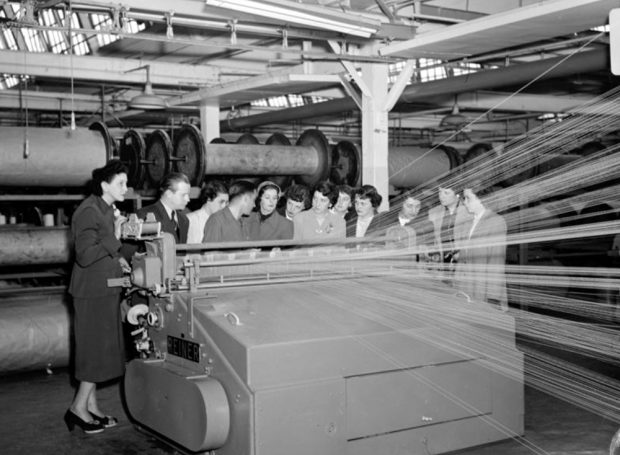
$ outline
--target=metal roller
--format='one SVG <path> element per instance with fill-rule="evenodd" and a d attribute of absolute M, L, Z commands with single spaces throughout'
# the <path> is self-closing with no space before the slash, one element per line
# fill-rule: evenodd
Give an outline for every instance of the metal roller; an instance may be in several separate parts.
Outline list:
<path fill-rule="evenodd" d="M 328 142 L 323 133 L 315 129 L 304 131 L 297 141 L 296 145 L 310 148 L 315 155 L 314 159 L 318 161 L 312 173 L 305 173 L 301 175 L 299 179 L 302 183 L 311 187 L 315 185 L 319 182 L 328 178 L 331 169 L 332 157 Z"/>
<path fill-rule="evenodd" d="M 407 146 L 409 147 L 393 147 L 388 150 L 388 163 L 389 181 L 390 185 L 399 188 L 413 188 L 421 185 L 433 178 L 449 172 L 452 169 L 460 164 L 457 152 L 450 147 L 443 146 L 431 147 Z"/>
<path fill-rule="evenodd" d="M 213 143 L 205 145 L 202 135 L 196 127 L 191 126 L 183 130 L 187 137 L 184 141 L 180 156 L 175 153 L 172 157 L 179 171 L 188 173 L 195 184 L 200 183 L 205 175 L 214 176 L 298 176 L 303 183 L 311 186 L 320 181 L 328 178 L 331 165 L 331 157 L 327 139 L 319 130 L 308 130 L 304 132 L 295 145 L 276 145 L 272 144 L 260 145 L 253 135 L 242 135 L 235 144 L 223 143 Z M 196 162 L 200 168 L 200 157 L 204 158 L 204 171 L 200 173 L 200 169 L 184 167 Z"/>
<path fill-rule="evenodd" d="M 145 176 L 145 170 L 144 166 L 146 149 L 146 145 L 142 135 L 134 130 L 129 130 L 124 135 L 122 139 L 119 154 L 120 160 L 128 167 L 128 186 L 135 188 L 141 188 L 144 182 Z"/>
<path fill-rule="evenodd" d="M 290 146 L 291 144 L 290 140 L 282 133 L 277 132 L 268 137 L 265 143 L 267 145 L 279 145 Z M 280 188 L 285 188 L 290 185 L 292 180 L 291 176 L 273 175 L 275 176 L 269 176 L 265 179 L 273 182 L 277 184 Z"/>
<path fill-rule="evenodd" d="M 255 136 L 250 133 L 245 133 L 239 136 L 235 142 L 237 144 L 247 144 L 256 145 L 260 144 L 259 140 Z M 241 175 L 236 177 L 236 178 L 245 180 L 251 182 L 255 185 L 258 185 L 261 179 L 262 178 L 251 175 Z M 269 178 L 271 177 L 266 177 Z"/>
<path fill-rule="evenodd" d="M 171 158 L 177 171 L 183 173 L 188 176 L 191 184 L 195 186 L 200 185 L 204 177 L 205 145 L 204 140 L 200 131 L 195 125 L 187 124 L 182 126 L 179 130 L 175 132 L 174 153 Z"/>
<path fill-rule="evenodd" d="M 332 165 L 330 173 L 330 181 L 336 184 L 347 184 L 353 187 L 357 186 L 361 175 L 361 161 L 359 152 L 357 148 L 352 142 L 346 141 L 341 141 L 332 148 Z"/>
<path fill-rule="evenodd" d="M 109 148 L 113 142 L 104 131 L 108 131 L 101 125 L 97 125 L 94 129 L 78 128 L 74 130 L 53 128 L 0 127 L 0 164 L 0 186 L 35 187 L 76 187 L 85 185 L 90 178 L 93 169 L 103 166 L 112 156 L 113 150 Z"/>
<path fill-rule="evenodd" d="M 476 143 L 465 153 L 464 163 L 473 163 L 477 166 L 485 166 L 485 172 L 490 167 L 485 164 L 486 161 L 497 159 L 501 156 L 510 154 L 510 150 L 505 150 L 501 152 L 490 144 L 486 143 Z M 524 169 L 516 175 L 511 173 L 508 177 L 504 177 L 505 173 L 513 171 L 500 163 L 493 164 L 494 183 L 505 187 L 514 185 L 525 180 L 532 178 L 537 174 L 537 161 L 532 161 L 531 166 Z"/>
<path fill-rule="evenodd" d="M 119 153 L 119 149 L 117 144 L 114 138 L 107 127 L 103 122 L 98 121 L 93 123 L 89 126 L 89 130 L 99 132 L 103 137 L 105 141 L 106 147 L 107 152 L 108 150 L 108 158 L 117 157 Z"/>
<path fill-rule="evenodd" d="M 155 130 L 146 138 L 146 157 L 145 164 L 147 177 L 151 186 L 157 187 L 163 179 L 171 170 L 172 143 L 168 134 L 162 130 Z"/>
<path fill-rule="evenodd" d="M 70 230 L 66 227 L 19 227 L 8 226 L 0 228 L 0 266 L 11 266 L 45 264 L 64 264 L 70 261 L 72 248 Z"/>
<path fill-rule="evenodd" d="M 3 298 L 0 308 L 0 374 L 19 371 L 64 367 L 69 364 L 70 328 L 70 316 L 65 292 L 40 295 L 41 293 L 16 296 Z"/>

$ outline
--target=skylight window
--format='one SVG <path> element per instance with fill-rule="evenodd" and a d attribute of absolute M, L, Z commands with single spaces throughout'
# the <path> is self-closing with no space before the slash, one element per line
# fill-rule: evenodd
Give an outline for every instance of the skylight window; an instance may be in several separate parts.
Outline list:
<path fill-rule="evenodd" d="M 2 74 L 0 77 L 0 89 L 7 89 L 15 86 L 19 84 L 19 79 L 17 76 L 8 74 Z"/>
<path fill-rule="evenodd" d="M 113 22 L 111 16 L 107 14 L 90 13 L 90 19 L 94 29 L 100 31 L 113 30 Z M 111 33 L 110 34 L 98 33 L 97 38 L 99 46 L 105 46 L 121 38 L 117 34 Z M 145 29 L 146 27 L 144 23 L 139 23 L 131 19 L 126 22 L 125 28 L 128 33 L 137 33 Z"/>
<path fill-rule="evenodd" d="M 310 104 L 319 103 L 327 100 L 327 98 L 315 95 L 307 96 L 296 94 L 290 94 L 286 95 L 276 96 L 268 98 L 264 98 L 256 100 L 251 103 L 251 107 L 259 108 L 274 107 L 279 108 L 298 107 Z"/>
<path fill-rule="evenodd" d="M 2 49 L 15 50 L 19 49 L 17 44 L 12 30 L 8 28 L 4 28 L 0 40 L 0 45 Z M 0 9 L 0 18 L 6 18 L 6 14 L 5 11 Z"/>

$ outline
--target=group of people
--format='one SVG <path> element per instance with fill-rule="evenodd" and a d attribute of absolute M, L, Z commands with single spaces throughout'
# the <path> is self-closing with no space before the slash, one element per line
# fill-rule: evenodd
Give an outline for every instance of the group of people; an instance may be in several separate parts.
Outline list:
<path fill-rule="evenodd" d="M 460 193 L 452 188 L 439 187 L 439 205 L 427 211 L 421 199 L 409 194 L 400 197 L 398 208 L 384 213 L 377 213 L 383 198 L 372 185 L 365 185 L 355 189 L 345 185 L 336 186 L 329 182 L 320 182 L 312 190 L 302 185 L 291 185 L 283 194 L 277 183 L 266 181 L 257 186 L 247 181 L 236 181 L 229 186 L 219 181 L 208 181 L 200 191 L 200 209 L 186 214 L 185 209 L 190 200 L 190 182 L 184 174 L 172 173 L 162 180 L 158 202 L 138 210 L 138 216 L 144 218 L 151 212 L 161 224 L 162 230 L 173 235 L 178 243 L 196 243 L 274 240 L 319 241 L 367 237 L 383 233 L 391 227 L 403 227 L 414 230 L 419 244 L 429 245 L 429 254 L 435 255 L 437 262 L 459 265 L 454 272 L 454 281 L 459 289 L 472 300 L 484 301 L 507 309 L 504 272 L 506 239 L 506 225 L 503 218 L 484 205 L 485 189 L 471 184 Z M 76 394 L 64 417 L 69 430 L 79 427 L 86 433 L 98 433 L 117 424 L 117 419 L 102 412 L 97 401 L 96 384 L 121 376 L 124 371 L 124 347 L 120 310 L 121 288 L 107 286 L 107 279 L 120 277 L 132 270 L 122 253 L 121 226 L 126 220 L 115 207 L 115 203 L 123 201 L 127 190 L 127 167 L 118 160 L 111 160 L 103 167 L 93 171 L 92 195 L 83 201 L 72 216 L 71 230 L 76 253 L 69 291 L 74 303 L 75 376 L 79 383 Z"/>
<path fill-rule="evenodd" d="M 335 185 L 328 181 L 320 182 L 311 189 L 304 185 L 296 184 L 290 186 L 283 192 L 277 184 L 271 181 L 265 181 L 256 186 L 251 182 L 243 180 L 236 181 L 228 186 L 222 181 L 212 180 L 205 183 L 201 189 L 199 200 L 200 208 L 187 214 L 185 208 L 189 200 L 189 182 L 184 174 L 171 173 L 162 181 L 159 201 L 139 210 L 138 217 L 145 218 L 147 213 L 152 213 L 157 221 L 161 221 L 162 231 L 172 233 L 178 243 L 200 243 L 284 240 L 307 241 L 327 241 L 355 237 L 360 238 L 382 233 L 390 224 L 409 223 L 417 216 L 421 202 L 412 196 L 405 201 L 400 212 L 390 212 L 379 216 L 377 211 L 383 199 L 373 185 L 365 185 L 355 189 L 347 185 Z"/>

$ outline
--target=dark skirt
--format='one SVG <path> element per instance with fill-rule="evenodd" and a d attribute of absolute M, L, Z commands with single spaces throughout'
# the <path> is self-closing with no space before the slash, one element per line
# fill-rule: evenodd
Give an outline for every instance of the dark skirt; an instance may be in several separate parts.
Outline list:
<path fill-rule="evenodd" d="M 75 373 L 76 380 L 96 383 L 116 378 L 124 374 L 125 364 L 123 334 L 120 311 L 120 295 L 108 295 L 108 296 L 88 298 L 74 298 Z"/>

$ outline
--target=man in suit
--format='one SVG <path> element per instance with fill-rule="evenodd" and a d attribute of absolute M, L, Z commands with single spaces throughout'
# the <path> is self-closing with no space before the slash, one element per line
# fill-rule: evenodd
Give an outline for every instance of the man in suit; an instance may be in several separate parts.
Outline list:
<path fill-rule="evenodd" d="M 161 231 L 172 234 L 175 238 L 176 243 L 187 243 L 187 237 L 189 225 L 189 221 L 184 211 L 190 199 L 190 184 L 187 176 L 181 173 L 170 173 L 164 178 L 160 187 L 160 198 L 156 203 L 142 208 L 137 211 L 138 218 L 145 219 L 148 213 L 152 213 L 157 221 L 161 223 Z"/>
<path fill-rule="evenodd" d="M 459 261 L 455 276 L 456 286 L 474 301 L 491 303 L 505 312 L 508 308 L 505 277 L 506 244 L 507 228 L 503 217 L 490 210 L 484 203 L 486 192 L 478 185 L 473 184 L 463 191 L 463 202 L 466 209 L 473 217 L 466 237 L 462 244 Z"/>
<path fill-rule="evenodd" d="M 461 203 L 459 193 L 453 188 L 439 186 L 438 191 L 440 205 L 429 210 L 428 219 L 433 223 L 435 236 L 435 243 L 438 247 L 440 256 L 439 261 L 448 264 L 452 264 L 458 262 L 459 256 L 460 244 L 466 236 L 468 227 L 471 221 L 471 215 Z"/>
<path fill-rule="evenodd" d="M 383 213 L 379 215 L 379 227 L 386 230 L 395 227 L 407 227 L 413 229 L 416 235 L 416 244 L 426 247 L 428 253 L 434 252 L 436 248 L 435 243 L 434 226 L 427 217 L 427 211 L 423 205 L 422 200 L 409 193 L 407 193 L 398 197 L 398 201 L 395 208 Z M 397 209 L 400 204 L 400 210 Z"/>

